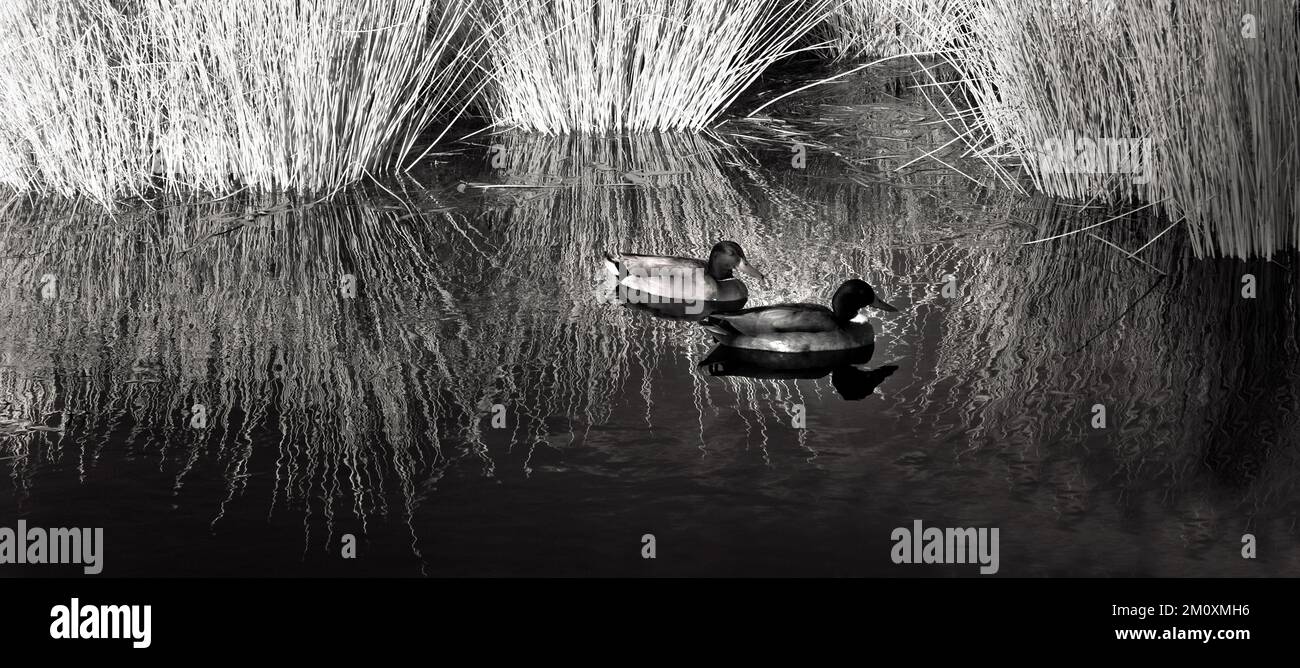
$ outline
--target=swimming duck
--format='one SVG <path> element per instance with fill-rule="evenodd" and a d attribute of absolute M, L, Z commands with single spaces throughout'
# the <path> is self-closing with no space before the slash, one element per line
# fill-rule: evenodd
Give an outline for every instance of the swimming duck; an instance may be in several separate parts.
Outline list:
<path fill-rule="evenodd" d="M 833 296 L 831 308 L 812 304 L 783 304 L 751 308 L 727 314 L 712 314 L 702 321 L 704 328 L 721 344 L 732 347 L 783 353 L 804 353 L 853 349 L 874 344 L 874 330 L 868 322 L 854 322 L 860 310 L 869 306 L 892 312 L 898 310 L 880 299 L 869 284 L 859 279 L 850 279 L 842 284 Z"/>
<path fill-rule="evenodd" d="M 740 307 L 748 297 L 746 285 L 733 274 L 738 272 L 760 279 L 765 277 L 749 264 L 740 245 L 732 241 L 721 241 L 714 245 L 707 261 L 673 256 L 660 256 L 613 252 L 605 252 L 606 270 L 618 277 L 620 288 L 675 302 L 725 302 Z"/>

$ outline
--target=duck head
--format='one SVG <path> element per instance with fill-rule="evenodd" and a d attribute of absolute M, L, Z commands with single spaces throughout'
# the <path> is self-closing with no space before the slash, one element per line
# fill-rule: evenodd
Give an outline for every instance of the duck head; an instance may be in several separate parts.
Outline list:
<path fill-rule="evenodd" d="M 763 274 L 747 263 L 744 252 L 738 243 L 731 241 L 721 241 L 713 246 L 709 257 L 707 270 L 709 275 L 715 279 L 722 280 L 733 278 L 733 272 L 739 272 L 758 279 L 764 279 Z"/>
<path fill-rule="evenodd" d="M 862 308 L 872 307 L 891 312 L 897 312 L 896 308 L 880 299 L 869 284 L 859 279 L 850 279 L 842 284 L 835 293 L 832 300 L 832 309 L 837 320 L 842 323 L 846 323 L 852 320 Z"/>

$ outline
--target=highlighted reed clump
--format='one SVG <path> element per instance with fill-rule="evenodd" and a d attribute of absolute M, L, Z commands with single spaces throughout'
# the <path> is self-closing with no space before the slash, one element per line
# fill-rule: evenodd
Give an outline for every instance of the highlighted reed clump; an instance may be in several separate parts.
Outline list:
<path fill-rule="evenodd" d="M 0 8 L 0 161 L 0 184 L 67 195 L 82 194 L 107 205 L 123 194 L 140 194 L 154 185 L 168 191 L 293 188 L 312 191 L 330 190 L 373 171 L 394 167 L 435 118 L 461 104 L 470 64 L 457 50 L 470 8 L 467 3 L 438 0 L 379 0 L 298 2 L 294 0 L 127 0 L 52 0 L 38 4 L 22 0 Z"/>
<path fill-rule="evenodd" d="M 484 59 L 484 104 L 492 119 L 500 124 L 548 134 L 658 130 L 692 131 L 704 128 L 774 61 L 790 54 L 792 45 L 822 21 L 834 0 L 795 2 L 764 0 L 523 0 L 516 2 L 486 2 L 476 21 L 489 47 Z"/>
<path fill-rule="evenodd" d="M 1114 200 L 1133 198 L 1158 205 L 1175 220 L 1184 219 L 1197 254 L 1265 255 L 1300 244 L 1300 196 L 1296 186 L 1300 152 L 1300 60 L 1296 2 L 1254 2 L 1242 6 L 1210 0 L 1155 2 L 1014 3 L 1001 0 L 968 0 L 962 9 L 968 29 L 946 57 L 957 73 L 951 80 L 964 92 L 948 99 L 937 95 L 935 103 L 955 108 L 975 153 L 1001 164 L 1021 165 L 1036 188 L 1053 195 Z M 1118 173 L 1106 152 L 1116 146 L 1138 147 L 1142 154 L 1132 174 Z"/>
<path fill-rule="evenodd" d="M 1022 3 L 1009 0 L 844 0 L 817 31 L 832 57 L 869 59 L 936 53 L 952 67 L 941 68 L 920 60 L 921 88 L 936 108 L 946 111 L 972 155 L 985 159 L 1008 186 L 1021 174 L 1038 190 L 1055 196 L 1116 202 L 1131 200 L 1152 204 L 1186 228 L 1198 255 L 1265 255 L 1300 244 L 1300 123 L 1300 3 L 1290 0 L 1225 3 L 1214 0 L 1060 0 Z"/>
<path fill-rule="evenodd" d="M 825 20 L 813 33 L 824 45 L 821 53 L 835 60 L 841 60 L 931 52 L 951 44 L 960 33 L 963 6 L 970 0 L 843 0 L 836 4 Z"/>

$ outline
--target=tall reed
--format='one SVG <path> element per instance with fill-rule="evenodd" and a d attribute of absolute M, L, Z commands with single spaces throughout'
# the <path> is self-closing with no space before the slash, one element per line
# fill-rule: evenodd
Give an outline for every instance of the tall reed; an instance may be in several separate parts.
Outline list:
<path fill-rule="evenodd" d="M 485 56 L 484 105 L 494 123 L 549 134 L 666 130 L 696 131 L 705 127 L 774 61 L 789 53 L 795 43 L 819 23 L 832 5 L 832 0 L 781 1 L 769 0 L 522 0 L 518 2 L 486 2 L 475 20 L 490 47 Z"/>
<path fill-rule="evenodd" d="M 834 60 L 850 60 L 936 51 L 951 44 L 960 33 L 962 18 L 960 7 L 969 0 L 841 0 L 813 33 L 815 40 L 823 44 L 822 53 Z"/>
<path fill-rule="evenodd" d="M 53 0 L 47 3 L 6 3 L 0 17 L 0 184 L 68 195 L 83 194 L 106 206 L 123 195 L 147 195 L 155 188 L 172 192 L 234 189 L 327 191 L 399 163 L 434 119 L 461 108 L 472 60 L 459 52 L 470 4 L 451 0 L 269 1 Z"/>
<path fill-rule="evenodd" d="M 1022 169 L 1037 188 L 1052 195 L 1116 202 L 1143 201 L 1159 205 L 1173 221 L 1183 221 L 1194 250 L 1201 255 L 1264 256 L 1300 244 L 1300 124 L 1300 44 L 1296 2 L 1258 2 L 1241 5 L 1204 0 L 1172 3 L 1101 0 L 1090 2 L 1017 3 L 1000 0 L 969 0 L 960 7 L 968 30 L 947 56 L 961 90 L 945 98 L 935 89 L 936 102 L 955 110 L 954 121 L 968 130 L 973 152 Z M 1068 155 L 1087 152 L 1087 141 L 1102 145 L 1117 138 L 1150 141 L 1145 184 L 1112 169 L 1064 168 L 1049 158 L 1052 140 L 1061 140 Z"/>
<path fill-rule="evenodd" d="M 1300 111 L 1300 4 L 1293 0 L 1228 3 L 1214 1 L 1062 0 L 1026 3 L 998 0 L 851 0 L 842 4 L 820 29 L 834 57 L 863 59 L 937 52 L 952 67 L 938 68 L 925 61 L 916 62 L 932 104 L 949 112 L 971 154 L 985 159 L 1009 180 L 1023 176 L 1035 189 L 1052 195 L 1131 206 L 1145 201 L 1181 225 L 1198 255 L 1265 256 L 1300 243 L 1300 128 L 1294 121 Z M 1134 155 L 1143 161 L 1138 180 L 1116 168 L 1088 166 L 1122 147 L 1115 140 L 1149 142 Z"/>

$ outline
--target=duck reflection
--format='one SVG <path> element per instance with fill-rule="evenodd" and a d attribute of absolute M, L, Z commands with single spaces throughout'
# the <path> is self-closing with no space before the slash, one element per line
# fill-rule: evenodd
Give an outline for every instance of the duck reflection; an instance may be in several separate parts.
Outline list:
<path fill-rule="evenodd" d="M 864 368 L 874 354 L 874 343 L 866 346 L 846 350 L 788 353 L 739 348 L 723 345 L 716 346 L 698 365 L 710 375 L 783 380 L 819 379 L 830 374 L 832 385 L 843 399 L 853 401 L 860 400 L 874 393 L 875 389 L 899 368 L 895 365 L 887 365 L 872 369 Z"/>
<path fill-rule="evenodd" d="M 658 319 L 688 322 L 697 322 L 712 314 L 732 312 L 743 307 L 746 300 L 740 300 L 725 302 L 691 302 L 676 300 L 644 300 L 623 299 L 618 290 L 610 290 L 609 301 L 617 301 L 628 310 L 645 314 Z"/>

